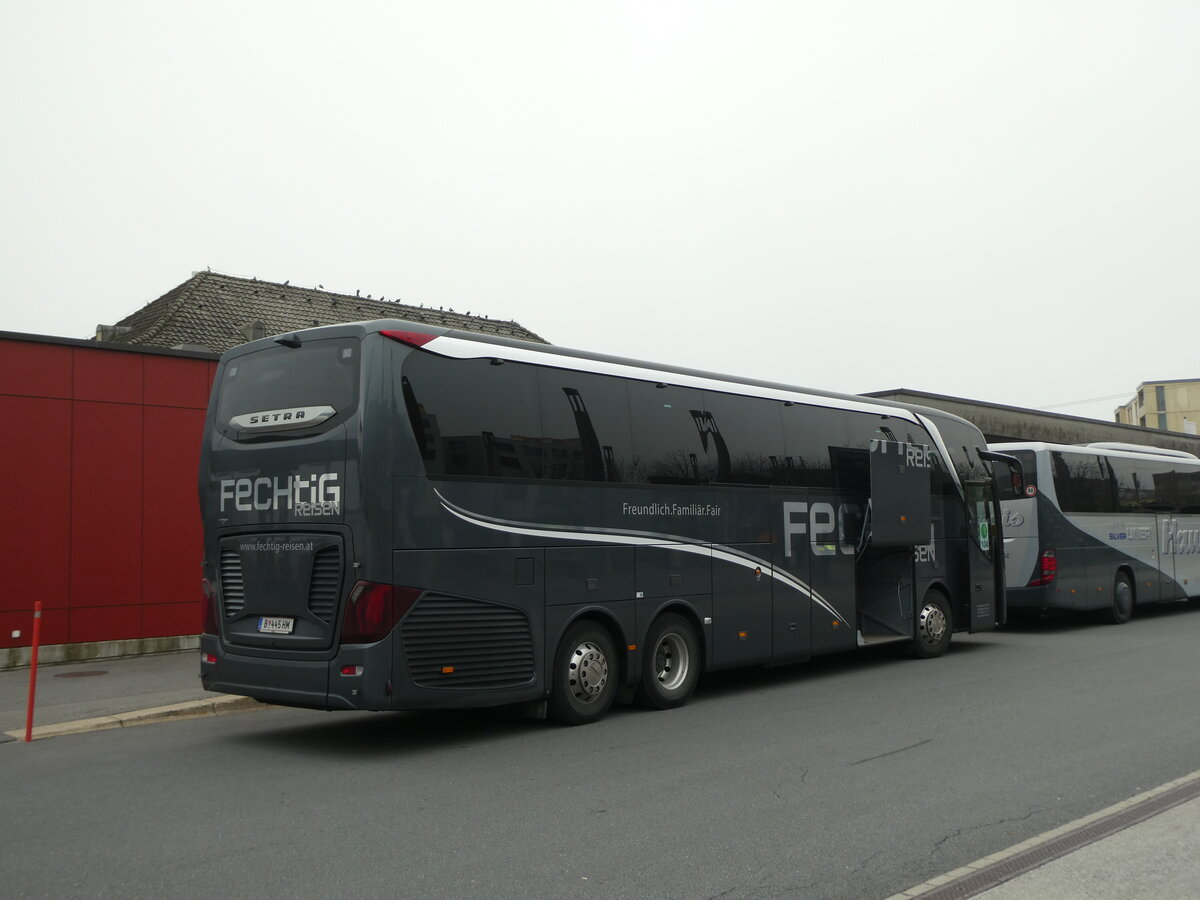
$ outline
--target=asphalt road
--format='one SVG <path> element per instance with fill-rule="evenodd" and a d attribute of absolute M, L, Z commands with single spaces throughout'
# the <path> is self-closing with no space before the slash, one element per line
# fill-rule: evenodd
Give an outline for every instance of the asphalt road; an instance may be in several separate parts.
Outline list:
<path fill-rule="evenodd" d="M 13 897 L 276 897 L 355 894 L 419 897 L 881 898 L 1199 768 L 1200 606 L 1194 603 L 1149 613 L 1120 628 L 1082 623 L 1040 624 L 988 635 L 960 637 L 942 660 L 917 661 L 878 651 L 828 658 L 796 667 L 710 675 L 688 707 L 666 713 L 621 708 L 600 724 L 568 729 L 496 712 L 437 714 L 346 714 L 277 709 L 0 746 L 3 894 Z"/>

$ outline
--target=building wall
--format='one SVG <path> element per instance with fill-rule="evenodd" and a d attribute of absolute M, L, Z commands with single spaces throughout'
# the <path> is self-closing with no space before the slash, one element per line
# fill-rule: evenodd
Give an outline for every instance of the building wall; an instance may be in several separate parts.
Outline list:
<path fill-rule="evenodd" d="M 5 514 L 0 522 L 0 648 L 30 646 L 34 600 L 43 601 L 42 643 L 46 645 L 189 635 L 199 632 L 202 544 L 196 482 L 201 433 L 216 356 L 169 351 L 149 352 L 89 342 L 0 333 L 0 421 L 5 422 L 5 439 L 0 442 L 0 470 L 7 474 Z"/>
<path fill-rule="evenodd" d="M 1196 434 L 1200 427 L 1200 380 L 1176 380 L 1161 382 L 1148 382 L 1140 384 L 1134 398 L 1115 412 L 1116 422 L 1189 434 Z"/>

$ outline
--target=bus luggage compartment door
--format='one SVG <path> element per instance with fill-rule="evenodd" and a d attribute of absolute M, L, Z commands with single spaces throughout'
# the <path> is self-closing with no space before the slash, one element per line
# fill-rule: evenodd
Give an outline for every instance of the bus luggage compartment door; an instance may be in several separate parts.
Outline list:
<path fill-rule="evenodd" d="M 878 547 L 912 547 L 926 543 L 929 538 L 932 515 L 930 487 L 930 467 L 931 452 L 927 446 L 879 440 L 872 442 L 870 456 L 871 502 L 871 543 Z"/>

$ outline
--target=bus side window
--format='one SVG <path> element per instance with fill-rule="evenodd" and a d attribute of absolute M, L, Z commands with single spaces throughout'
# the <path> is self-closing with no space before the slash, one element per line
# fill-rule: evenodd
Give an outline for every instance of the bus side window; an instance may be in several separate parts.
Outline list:
<path fill-rule="evenodd" d="M 782 413 L 784 432 L 785 470 L 788 475 L 787 483 L 792 486 L 812 488 L 830 488 L 834 487 L 833 455 L 830 448 L 845 447 L 849 439 L 845 412 L 800 404 L 783 407 Z"/>
<path fill-rule="evenodd" d="M 629 427 L 628 395 L 625 379 L 544 367 L 538 367 L 538 385 L 542 414 L 541 438 L 546 460 L 543 477 L 550 479 L 620 482 L 624 480 L 632 457 Z"/>
<path fill-rule="evenodd" d="M 777 470 L 785 453 L 780 412 L 783 407 L 782 402 L 713 392 L 704 392 L 704 409 L 690 411 L 707 453 L 709 482 L 768 485 L 778 483 L 783 473 Z"/>
<path fill-rule="evenodd" d="M 1054 483 L 1060 508 L 1065 512 L 1109 513 L 1117 511 L 1118 493 L 1114 474 L 1104 458 L 1090 454 L 1055 451 L 1051 454 Z"/>
<path fill-rule="evenodd" d="M 692 410 L 703 410 L 703 395 L 699 390 L 670 385 L 638 381 L 629 381 L 629 393 L 634 459 L 627 481 L 665 484 L 699 484 L 707 482 L 708 454 Z"/>
<path fill-rule="evenodd" d="M 412 353 L 404 364 L 405 407 L 411 417 L 414 405 L 420 413 L 420 421 L 411 423 L 419 446 L 423 445 L 427 471 L 431 474 L 467 475 L 481 477 L 542 477 L 542 453 L 539 405 L 534 368 L 512 362 L 496 366 L 487 360 L 451 360 L 424 353 Z"/>

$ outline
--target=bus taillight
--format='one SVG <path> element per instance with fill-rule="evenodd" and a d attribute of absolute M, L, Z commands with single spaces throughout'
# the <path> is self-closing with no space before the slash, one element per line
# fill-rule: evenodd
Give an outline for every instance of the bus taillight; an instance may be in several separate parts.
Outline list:
<path fill-rule="evenodd" d="M 398 330 L 381 330 L 380 334 L 391 339 L 407 344 L 414 347 L 420 347 L 434 339 L 438 335 L 419 332 L 406 331 Z"/>
<path fill-rule="evenodd" d="M 361 581 L 354 586 L 348 598 L 342 624 L 341 644 L 373 643 L 386 637 L 399 620 L 411 607 L 420 593 L 418 589 Z"/>
<path fill-rule="evenodd" d="M 217 609 L 217 598 L 216 593 L 211 583 L 207 578 L 202 578 L 203 599 L 202 626 L 202 632 L 206 634 L 219 635 Z"/>
<path fill-rule="evenodd" d="M 1028 581 L 1027 587 L 1045 586 L 1053 582 L 1057 574 L 1057 564 L 1056 551 L 1052 549 L 1043 550 L 1040 561 L 1040 572 Z"/>

